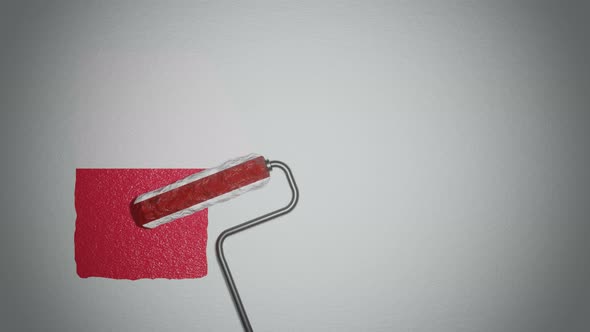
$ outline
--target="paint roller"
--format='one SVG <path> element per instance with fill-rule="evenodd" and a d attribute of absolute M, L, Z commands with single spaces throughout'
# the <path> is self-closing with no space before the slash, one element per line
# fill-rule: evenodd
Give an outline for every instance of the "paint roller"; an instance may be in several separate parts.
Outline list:
<path fill-rule="evenodd" d="M 260 188 L 270 181 L 270 172 L 274 169 L 280 169 L 285 175 L 292 194 L 291 199 L 287 205 L 276 210 L 227 229 L 221 233 L 216 242 L 216 250 L 217 258 L 242 324 L 245 331 L 253 331 L 224 254 L 223 245 L 226 238 L 237 233 L 288 213 L 296 206 L 299 196 L 298 189 L 290 169 L 285 163 L 278 161 L 270 161 L 257 154 L 251 154 L 244 157 L 229 160 L 219 166 L 199 172 L 159 189 L 138 196 L 131 206 L 131 212 L 137 224 L 143 227 L 152 228 L 162 225 L 241 195 L 249 191 Z"/>

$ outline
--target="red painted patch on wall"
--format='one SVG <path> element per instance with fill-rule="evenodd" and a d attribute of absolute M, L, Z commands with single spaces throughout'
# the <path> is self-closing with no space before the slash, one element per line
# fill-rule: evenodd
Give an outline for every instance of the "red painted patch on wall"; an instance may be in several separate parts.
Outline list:
<path fill-rule="evenodd" d="M 77 169 L 75 190 L 76 228 L 74 239 L 75 245 L 75 257 L 78 275 L 83 278 L 98 277 L 121 279 L 163 278 L 176 279 L 204 277 L 207 273 L 206 245 L 207 241 L 207 209 L 151 230 L 137 226 L 130 212 L 130 205 L 137 196 L 174 182 L 194 173 L 201 169 Z"/>

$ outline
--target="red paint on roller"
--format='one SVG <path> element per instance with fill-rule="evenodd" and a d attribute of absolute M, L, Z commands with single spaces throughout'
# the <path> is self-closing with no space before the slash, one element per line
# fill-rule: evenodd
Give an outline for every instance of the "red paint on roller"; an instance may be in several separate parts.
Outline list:
<path fill-rule="evenodd" d="M 151 222 L 160 220 L 165 217 L 194 206 L 205 203 L 226 194 L 268 178 L 270 175 L 264 157 L 260 156 L 219 171 L 215 173 L 188 183 L 171 190 L 132 204 L 131 208 L 133 216 L 138 225 L 143 226 Z"/>
<path fill-rule="evenodd" d="M 176 279 L 204 277 L 207 273 L 206 247 L 207 243 L 207 210 L 203 210 L 168 225 L 163 225 L 155 229 L 145 229 L 136 225 L 130 213 L 130 203 L 140 194 L 156 189 L 200 171 L 199 169 L 76 169 L 75 206 L 77 214 L 75 236 L 75 257 L 78 275 L 83 278 L 90 277 L 99 277 L 119 279 L 162 278 Z"/>

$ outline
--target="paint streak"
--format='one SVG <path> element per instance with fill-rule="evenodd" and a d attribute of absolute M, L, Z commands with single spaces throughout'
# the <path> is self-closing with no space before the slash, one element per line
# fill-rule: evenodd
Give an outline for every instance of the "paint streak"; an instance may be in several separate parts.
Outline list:
<path fill-rule="evenodd" d="M 207 242 L 207 209 L 154 229 L 148 229 L 137 226 L 130 212 L 130 205 L 137 196 L 174 182 L 196 172 L 201 169 L 76 169 L 75 206 L 77 214 L 75 236 L 75 257 L 78 275 L 83 278 L 96 277 L 119 279 L 165 278 L 172 279 L 195 278 L 202 277 L 207 274 L 206 246 Z"/>

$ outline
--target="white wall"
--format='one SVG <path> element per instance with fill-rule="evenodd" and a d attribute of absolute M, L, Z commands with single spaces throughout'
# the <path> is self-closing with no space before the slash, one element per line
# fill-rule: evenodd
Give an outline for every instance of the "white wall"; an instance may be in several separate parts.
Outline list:
<path fill-rule="evenodd" d="M 96 278 L 80 279 L 75 274 L 73 193 L 76 167 L 207 167 L 251 151 L 290 163 L 301 190 L 300 206 L 290 215 L 227 241 L 227 254 L 255 330 L 265 331 L 587 331 L 590 327 L 589 165 L 589 76 L 588 8 L 536 5 L 505 5 L 492 1 L 464 4 L 403 2 L 398 3 L 286 2 L 274 3 L 210 2 L 98 2 L 86 6 L 75 3 L 3 4 L 1 104 L 2 198 L 0 330 L 83 331 L 237 331 L 241 327 L 214 256 L 213 240 L 224 228 L 280 205 L 289 197 L 285 181 L 274 175 L 269 187 L 210 210 L 209 275 L 203 279 L 122 281 Z"/>

